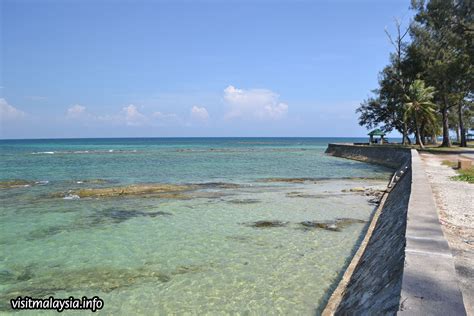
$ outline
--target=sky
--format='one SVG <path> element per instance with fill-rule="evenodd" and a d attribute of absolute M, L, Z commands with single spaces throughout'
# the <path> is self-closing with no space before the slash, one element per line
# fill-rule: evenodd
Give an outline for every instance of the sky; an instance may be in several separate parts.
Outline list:
<path fill-rule="evenodd" d="M 388 63 L 391 46 L 383 29 L 394 31 L 394 18 L 402 18 L 407 25 L 412 14 L 409 8 L 409 0 L 315 0 L 309 1 L 287 0 L 174 1 L 128 0 L 0 0 L 0 138 L 141 137 L 224 137 L 228 136 L 283 137 L 328 137 L 365 136 L 368 130 L 359 126 L 355 110 L 377 85 L 378 72 Z"/>

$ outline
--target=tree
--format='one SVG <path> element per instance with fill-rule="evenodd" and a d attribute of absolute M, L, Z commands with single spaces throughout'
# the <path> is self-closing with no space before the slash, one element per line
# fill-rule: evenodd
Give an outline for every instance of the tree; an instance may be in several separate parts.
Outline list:
<path fill-rule="evenodd" d="M 472 53 L 473 37 L 472 8 L 466 0 L 431 0 L 426 5 L 424 0 L 412 0 L 412 8 L 418 11 L 415 17 L 415 22 L 411 27 L 410 32 L 413 39 L 411 51 L 412 58 L 418 60 L 421 67 L 420 75 L 428 84 L 436 88 L 435 101 L 438 105 L 438 109 L 442 116 L 443 141 L 442 146 L 451 147 L 449 136 L 449 112 L 457 107 L 459 126 L 461 130 L 461 143 L 465 145 L 465 134 L 462 115 L 463 111 L 462 103 L 472 89 L 473 79 Z"/>
<path fill-rule="evenodd" d="M 442 132 L 443 138 L 442 146 L 451 147 L 450 128 L 458 132 L 461 146 L 466 146 L 466 132 L 473 125 L 472 116 L 474 77 L 474 18 L 472 0 L 412 0 L 412 9 L 416 10 L 414 21 L 410 24 L 409 31 L 411 42 L 406 41 L 407 32 L 402 30 L 400 21 L 396 20 L 396 34 L 393 36 L 386 32 L 390 41 L 395 48 L 395 52 L 390 54 L 390 63 L 379 73 L 379 87 L 373 91 L 374 95 L 363 101 L 356 111 L 359 115 L 359 124 L 369 128 L 378 127 L 387 132 L 395 129 L 403 135 L 404 143 L 407 135 L 415 132 L 417 141 L 422 147 L 424 139 L 429 139 L 436 144 L 437 136 Z M 437 114 L 420 116 L 425 112 L 411 109 L 407 113 L 405 97 L 411 84 L 420 79 L 428 86 L 434 87 L 432 103 L 436 104 Z M 439 117 L 440 125 L 435 125 L 435 120 Z"/>
<path fill-rule="evenodd" d="M 406 78 L 403 71 L 402 62 L 405 57 L 405 46 L 404 39 L 407 35 L 409 31 L 409 27 L 404 30 L 401 29 L 401 22 L 399 19 L 395 19 L 395 24 L 397 33 L 395 39 L 385 28 L 385 32 L 390 42 L 395 48 L 395 53 L 391 54 L 392 63 L 392 67 L 393 71 L 388 72 L 392 75 L 392 78 L 395 82 L 400 92 L 405 93 L 407 85 Z M 408 133 L 408 126 L 406 120 L 404 119 L 404 115 L 402 115 L 403 120 L 402 137 L 402 146 L 409 142 Z M 396 97 L 395 102 L 399 102 L 403 108 L 403 103 L 400 97 Z M 402 109 L 403 113 L 406 109 Z"/>
<path fill-rule="evenodd" d="M 420 125 L 423 122 L 434 127 L 436 124 L 435 107 L 436 105 L 432 102 L 435 92 L 435 88 L 430 86 L 426 87 L 424 81 L 420 80 L 415 80 L 409 87 L 406 97 L 407 101 L 405 104 L 406 108 L 404 115 L 406 120 L 411 117 L 415 127 L 415 134 L 417 142 L 420 146 L 420 148 L 424 148 Z"/>

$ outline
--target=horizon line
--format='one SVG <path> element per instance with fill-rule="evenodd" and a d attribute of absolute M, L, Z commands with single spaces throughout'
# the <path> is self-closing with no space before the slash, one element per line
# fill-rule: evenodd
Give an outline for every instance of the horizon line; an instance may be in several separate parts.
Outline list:
<path fill-rule="evenodd" d="M 369 136 L 138 136 L 128 137 L 130 136 L 122 137 L 113 137 L 62 137 L 42 138 L 44 137 L 36 138 L 0 138 L 0 141 L 21 140 L 68 140 L 91 139 L 193 139 L 214 138 L 218 139 L 233 138 L 285 138 L 289 139 L 296 138 L 365 138 Z M 394 138 L 401 138 L 399 137 L 391 137 Z"/>

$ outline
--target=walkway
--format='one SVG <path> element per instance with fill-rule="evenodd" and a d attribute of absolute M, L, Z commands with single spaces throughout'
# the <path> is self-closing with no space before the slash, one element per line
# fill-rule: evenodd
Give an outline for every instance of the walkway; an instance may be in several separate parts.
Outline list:
<path fill-rule="evenodd" d="M 400 315 L 462 315 L 466 314 L 454 266 L 454 260 L 447 242 L 443 234 L 438 217 L 437 210 L 433 197 L 432 190 L 424 170 L 424 166 L 417 151 L 412 149 L 412 188 L 408 207 L 406 235 L 405 261 L 400 302 Z"/>
<path fill-rule="evenodd" d="M 420 155 L 422 159 L 424 168 L 426 173 L 434 195 L 437 209 L 444 235 L 448 241 L 452 253 L 454 257 L 455 267 L 467 314 L 474 316 L 474 184 L 452 180 L 451 177 L 457 174 L 452 168 L 441 164 L 445 160 L 456 162 L 459 156 L 456 154 L 436 154 L 422 153 Z"/>

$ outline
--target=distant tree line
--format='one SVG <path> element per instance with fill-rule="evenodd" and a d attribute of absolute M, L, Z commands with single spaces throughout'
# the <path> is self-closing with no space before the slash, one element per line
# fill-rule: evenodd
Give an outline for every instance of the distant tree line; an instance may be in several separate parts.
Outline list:
<path fill-rule="evenodd" d="M 396 20 L 396 34 L 386 33 L 395 50 L 390 55 L 390 63 L 379 73 L 379 87 L 372 91 L 373 95 L 362 102 L 356 112 L 359 116 L 359 124 L 368 128 L 378 127 L 387 132 L 395 130 L 403 135 L 403 144 L 411 144 L 410 135 L 414 135 L 416 143 L 422 147 L 428 143 L 436 143 L 438 136 L 442 135 L 442 146 L 451 147 L 450 130 L 455 131 L 461 147 L 467 146 L 466 134 L 474 125 L 473 87 L 474 83 L 474 41 L 473 0 L 412 0 L 410 9 L 415 10 L 415 16 L 407 28 L 403 29 L 401 21 Z"/>

